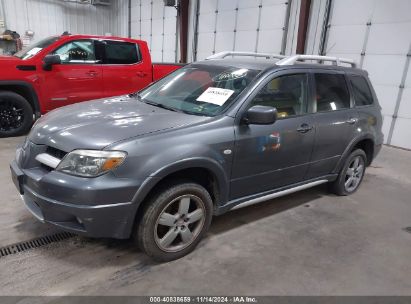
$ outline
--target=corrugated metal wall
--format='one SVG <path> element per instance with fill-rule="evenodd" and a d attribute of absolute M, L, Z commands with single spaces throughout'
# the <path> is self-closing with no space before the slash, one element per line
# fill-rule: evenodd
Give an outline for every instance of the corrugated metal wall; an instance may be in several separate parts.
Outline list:
<path fill-rule="evenodd" d="M 5 18 L 8 29 L 15 30 L 23 36 L 26 30 L 31 30 L 35 32 L 33 42 L 48 36 L 62 33 L 67 30 L 72 33 L 85 34 L 95 34 L 102 35 L 106 33 L 111 33 L 115 35 L 123 35 L 127 33 L 127 21 L 122 20 L 124 15 L 127 17 L 127 0 L 112 1 L 112 6 L 96 6 L 88 4 L 73 3 L 60 0 L 3 0 L 5 11 Z"/>
<path fill-rule="evenodd" d="M 383 0 L 332 0 L 330 16 L 326 33 L 325 47 L 326 55 L 354 58 L 360 66 L 368 71 L 381 105 L 384 118 L 383 130 L 385 137 L 385 142 L 393 145 L 411 149 L 411 73 L 410 68 L 411 44 L 411 0 L 393 0 L 389 1 Z M 307 53 L 318 53 L 327 0 L 314 0 L 313 2 L 307 46 Z"/>
<path fill-rule="evenodd" d="M 217 52 L 224 51 L 250 51 L 276 53 L 282 53 L 283 40 L 285 33 L 285 23 L 287 19 L 286 15 L 288 2 L 283 0 L 201 0 L 197 2 L 196 12 L 191 15 L 195 16 L 198 11 L 198 25 L 191 35 L 191 45 L 194 41 L 193 53 L 192 57 L 197 60 L 203 59 Z"/>
<path fill-rule="evenodd" d="M 177 61 L 177 55 L 176 51 L 177 43 L 176 27 L 177 11 L 174 7 L 165 7 L 163 0 L 131 0 L 131 37 L 147 41 L 152 55 L 152 60 L 155 62 L 173 62 Z"/>

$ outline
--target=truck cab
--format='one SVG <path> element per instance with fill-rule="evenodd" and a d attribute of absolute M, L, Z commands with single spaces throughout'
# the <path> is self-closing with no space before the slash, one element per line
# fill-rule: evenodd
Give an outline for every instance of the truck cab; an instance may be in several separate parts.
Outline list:
<path fill-rule="evenodd" d="M 56 108 L 83 101 L 133 93 L 145 87 L 154 81 L 181 67 L 177 64 L 163 64 L 153 65 L 146 41 L 115 37 L 65 34 L 46 38 L 17 53 L 13 56 L 0 56 L 0 137 L 14 136 L 26 133 L 30 128 L 34 120 L 44 114 Z"/>

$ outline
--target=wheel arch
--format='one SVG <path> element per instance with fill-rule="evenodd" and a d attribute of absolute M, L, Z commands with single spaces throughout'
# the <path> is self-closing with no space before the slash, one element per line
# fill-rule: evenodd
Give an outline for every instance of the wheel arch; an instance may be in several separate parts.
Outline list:
<path fill-rule="evenodd" d="M 338 173 L 344 164 L 345 159 L 349 156 L 351 152 L 358 148 L 363 149 L 367 157 L 367 164 L 365 165 L 369 166 L 371 163 L 373 159 L 375 146 L 375 140 L 371 134 L 366 134 L 361 136 L 360 136 L 352 140 L 343 153 L 333 173 Z"/>
<path fill-rule="evenodd" d="M 28 101 L 32 108 L 34 113 L 35 113 L 36 119 L 41 116 L 41 110 L 39 100 L 36 92 L 34 88 L 31 84 L 24 81 L 0 81 L 0 91 L 6 91 L 13 92 L 20 95 L 26 99 Z"/>
<path fill-rule="evenodd" d="M 135 206 L 135 210 L 133 226 L 135 225 L 144 208 L 145 204 L 148 200 L 150 196 L 154 194 L 156 190 L 175 180 L 186 180 L 198 183 L 208 190 L 213 200 L 214 210 L 228 200 L 229 184 L 224 169 L 214 160 L 202 158 L 197 158 L 195 159 L 181 160 L 158 170 L 149 176 L 142 184 L 133 198 L 133 202 Z"/>

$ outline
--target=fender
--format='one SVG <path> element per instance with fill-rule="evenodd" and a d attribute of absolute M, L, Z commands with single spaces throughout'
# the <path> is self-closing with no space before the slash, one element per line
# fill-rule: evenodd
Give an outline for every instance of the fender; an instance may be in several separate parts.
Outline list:
<path fill-rule="evenodd" d="M 375 139 L 373 135 L 368 133 L 367 134 L 363 134 L 357 137 L 356 137 L 352 140 L 351 141 L 344 151 L 339 160 L 334 170 L 333 169 L 333 173 L 338 173 L 343 165 L 345 160 L 348 156 L 351 151 L 356 144 L 365 139 L 369 139 L 373 141 L 374 145 L 375 143 Z"/>
<path fill-rule="evenodd" d="M 40 117 L 41 115 L 41 111 L 38 97 L 36 92 L 34 88 L 30 83 L 23 81 L 2 81 L 1 79 L 0 84 L 0 90 L 1 90 L 3 86 L 17 86 L 24 87 L 29 92 L 32 102 L 33 108 L 34 106 L 34 111 L 36 119 Z"/>
<path fill-rule="evenodd" d="M 196 168 L 201 168 L 206 169 L 213 173 L 216 179 L 218 185 L 220 198 L 218 205 L 222 205 L 228 201 L 228 194 L 229 184 L 227 176 L 223 168 L 219 165 L 217 161 L 207 158 L 190 158 L 175 162 L 171 164 L 161 168 L 150 175 L 142 184 L 138 190 L 133 198 L 133 202 L 137 208 L 152 189 L 165 177 L 171 174 L 185 169 Z"/>

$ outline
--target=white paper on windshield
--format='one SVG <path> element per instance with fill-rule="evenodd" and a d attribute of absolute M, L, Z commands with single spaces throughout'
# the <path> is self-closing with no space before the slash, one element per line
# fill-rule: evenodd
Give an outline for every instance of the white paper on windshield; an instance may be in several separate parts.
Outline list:
<path fill-rule="evenodd" d="M 200 95 L 196 100 L 199 101 L 215 104 L 221 106 L 225 103 L 234 92 L 233 90 L 218 88 L 214 87 L 210 87 Z"/>

